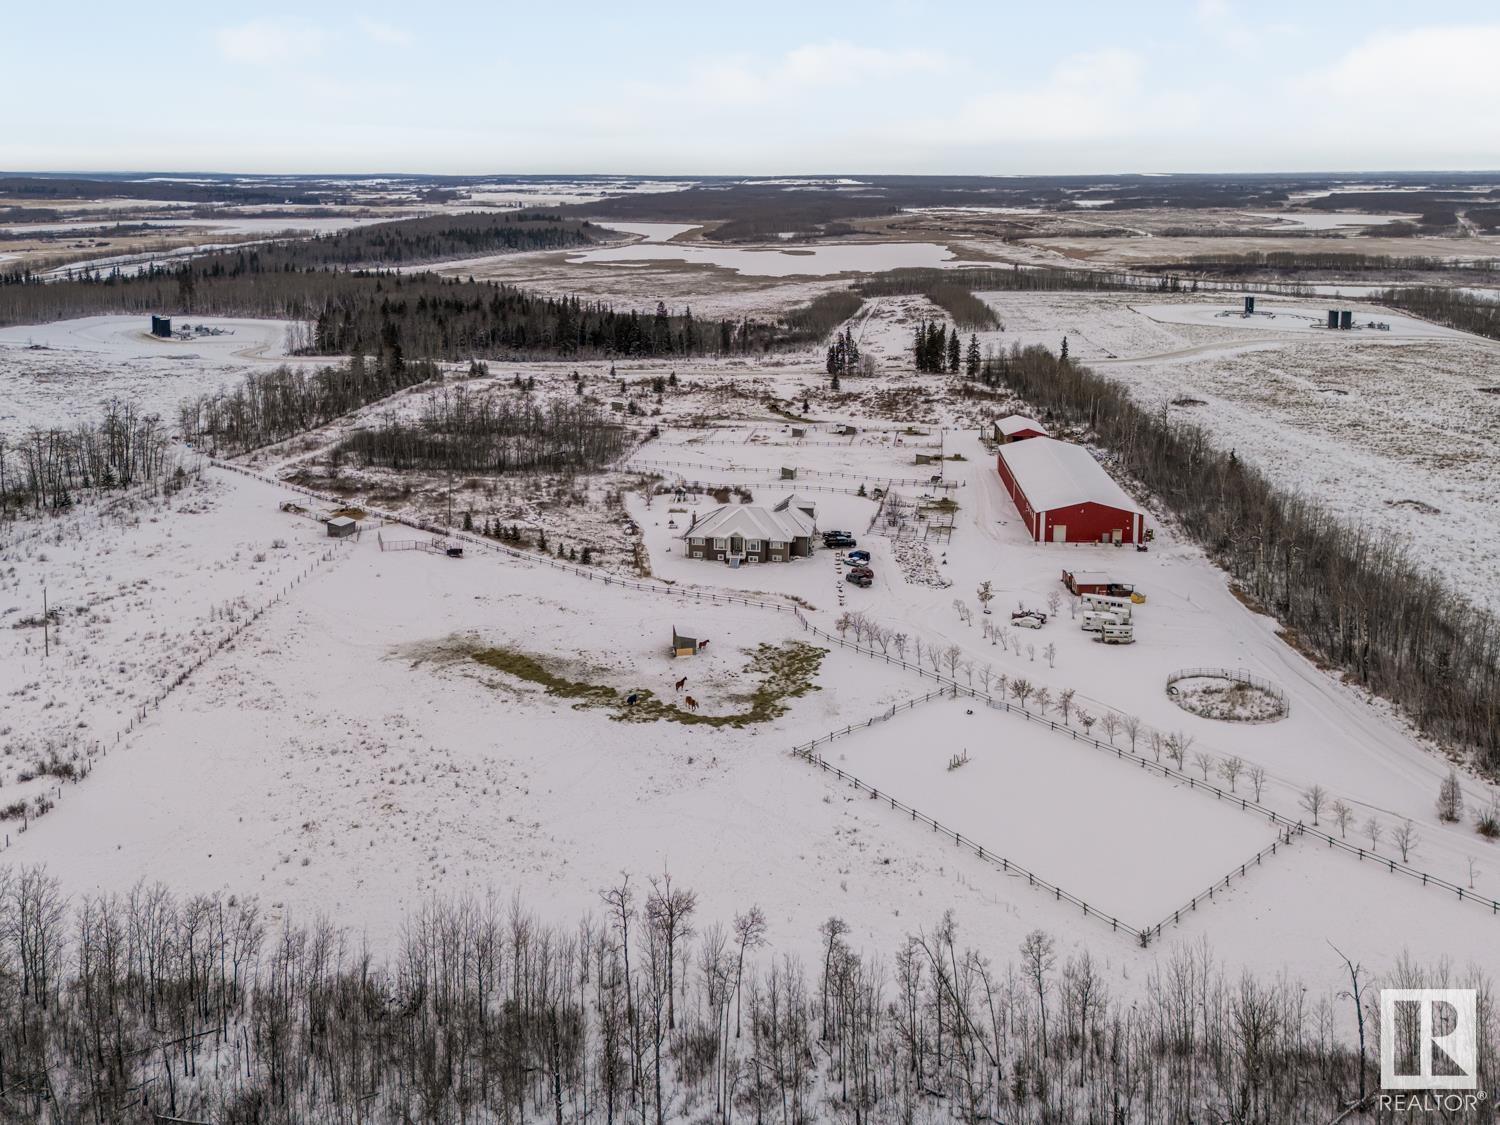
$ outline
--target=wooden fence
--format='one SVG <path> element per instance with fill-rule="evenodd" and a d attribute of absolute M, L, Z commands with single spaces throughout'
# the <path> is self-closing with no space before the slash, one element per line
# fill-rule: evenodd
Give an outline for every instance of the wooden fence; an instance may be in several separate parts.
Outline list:
<path fill-rule="evenodd" d="M 794 612 L 795 605 L 714 592 L 622 578 L 588 567 L 560 561 L 547 556 L 512 548 L 479 536 L 404 517 L 365 505 L 365 510 L 388 523 L 397 524 L 466 544 L 505 557 L 547 566 L 608 586 L 615 586 L 672 597 L 687 601 L 740 605 L 780 612 Z M 231 463 L 213 460 L 214 467 L 237 473 L 271 486 L 290 490 L 323 502 L 342 505 L 344 501 L 330 495 L 286 482 Z"/>
<path fill-rule="evenodd" d="M 1242 811 L 1259 813 L 1279 827 L 1324 843 L 1327 847 L 1386 868 L 1389 873 L 1402 875 L 1420 883 L 1452 893 L 1461 901 L 1472 902 L 1500 916 L 1500 902 L 1473 890 L 1355 844 L 1298 820 L 1294 820 L 1251 799 L 1229 792 L 1205 780 L 1195 779 L 1184 771 L 1151 759 L 1133 749 L 1103 741 L 976 689 L 964 687 L 951 678 L 851 642 L 813 626 L 799 610 L 793 611 L 804 629 L 829 642 L 916 673 L 986 703 L 991 708 L 1015 715 L 1124 761 L 1128 759 L 1147 772 L 1236 806 Z"/>
<path fill-rule="evenodd" d="M 889 486 L 924 487 L 952 490 L 965 486 L 966 482 L 927 478 L 890 478 L 864 474 L 804 469 L 799 467 L 797 471 L 799 481 L 802 476 L 849 479 Z M 692 462 L 670 461 L 632 457 L 621 463 L 621 469 L 629 469 L 640 465 L 678 469 L 688 468 L 700 473 L 714 472 L 735 473 L 767 473 L 771 471 L 769 467 L 754 467 L 731 464 L 715 465 Z"/>
<path fill-rule="evenodd" d="M 1081 910 L 1083 915 L 1109 924 L 1113 931 L 1128 934 L 1144 946 L 1150 940 L 1146 933 L 1091 905 L 1081 898 L 1042 878 L 1028 869 L 984 846 L 891 795 L 868 784 L 816 753 L 817 748 L 892 718 L 897 714 L 936 699 L 964 697 L 981 698 L 978 693 L 955 684 L 893 706 L 886 711 L 859 724 L 853 724 L 793 748 L 793 754 L 890 808 L 905 814 L 913 821 L 928 826 L 937 834 L 972 852 L 980 859 L 1000 869 L 1004 874 L 1027 879 L 1029 885 L 1052 895 L 1055 901 L 1066 902 Z"/>

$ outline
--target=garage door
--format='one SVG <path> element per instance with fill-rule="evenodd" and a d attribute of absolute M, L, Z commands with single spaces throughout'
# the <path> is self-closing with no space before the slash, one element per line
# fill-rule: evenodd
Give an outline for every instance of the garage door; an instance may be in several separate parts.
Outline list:
<path fill-rule="evenodd" d="M 1067 530 L 1066 525 L 1054 524 L 1052 530 L 1053 532 L 1052 541 L 1056 543 L 1064 543 L 1067 541 L 1066 532 Z"/>

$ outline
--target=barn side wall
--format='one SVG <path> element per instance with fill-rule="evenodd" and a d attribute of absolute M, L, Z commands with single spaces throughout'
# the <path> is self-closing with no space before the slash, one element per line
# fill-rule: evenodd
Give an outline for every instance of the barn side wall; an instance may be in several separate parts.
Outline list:
<path fill-rule="evenodd" d="M 1097 543 L 1117 530 L 1121 532 L 1121 542 L 1134 544 L 1142 540 L 1144 528 L 1144 517 L 1131 511 L 1093 503 L 1086 503 L 1048 510 L 1042 514 L 1039 541 L 1051 542 L 1055 525 L 1065 526 L 1066 543 Z"/>

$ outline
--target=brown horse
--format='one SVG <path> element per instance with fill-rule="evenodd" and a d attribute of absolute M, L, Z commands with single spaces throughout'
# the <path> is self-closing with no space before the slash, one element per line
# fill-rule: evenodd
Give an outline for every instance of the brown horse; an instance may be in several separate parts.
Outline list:
<path fill-rule="evenodd" d="M 687 681 L 688 677 L 684 676 L 684 677 L 675 682 L 674 689 L 676 691 L 681 691 L 684 687 Z"/>
<path fill-rule="evenodd" d="M 686 705 L 690 710 L 695 711 L 698 709 L 698 702 L 690 695 L 685 698 Z"/>

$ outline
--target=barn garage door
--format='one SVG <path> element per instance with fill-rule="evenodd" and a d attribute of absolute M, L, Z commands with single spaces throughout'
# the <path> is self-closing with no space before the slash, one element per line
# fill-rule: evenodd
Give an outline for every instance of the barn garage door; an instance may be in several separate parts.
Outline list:
<path fill-rule="evenodd" d="M 1052 541 L 1056 543 L 1064 543 L 1067 541 L 1066 534 L 1067 530 L 1066 525 L 1054 524 L 1052 530 L 1053 532 Z"/>

